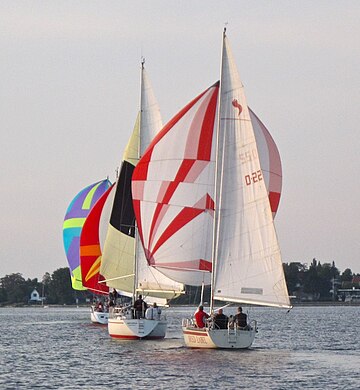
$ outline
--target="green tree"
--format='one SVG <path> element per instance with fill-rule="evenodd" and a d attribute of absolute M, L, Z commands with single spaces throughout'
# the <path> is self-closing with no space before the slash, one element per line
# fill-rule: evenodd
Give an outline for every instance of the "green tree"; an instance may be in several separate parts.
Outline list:
<path fill-rule="evenodd" d="M 25 280 L 22 275 L 23 274 L 18 273 L 14 273 L 1 278 L 0 281 L 2 291 L 2 295 L 3 303 L 11 304 L 22 303 L 27 303 L 29 299 L 29 295 L 28 286 Z"/>
<path fill-rule="evenodd" d="M 51 284 L 51 277 L 50 273 L 47 272 L 43 275 L 42 280 L 42 296 L 46 298 L 48 295 Z"/>
<path fill-rule="evenodd" d="M 49 303 L 64 304 L 75 304 L 75 295 L 71 285 L 71 280 L 69 270 L 66 266 L 65 268 L 60 268 L 54 271 L 51 277 L 51 281 L 49 285 L 48 301 Z"/>
<path fill-rule="evenodd" d="M 341 281 L 344 282 L 351 282 L 353 277 L 353 274 L 351 270 L 352 269 L 346 268 L 341 275 Z"/>
<path fill-rule="evenodd" d="M 5 303 L 7 298 L 6 296 L 6 292 L 5 289 L 0 286 L 0 305 Z"/>
<path fill-rule="evenodd" d="M 302 284 L 303 284 L 304 274 L 306 270 L 306 266 L 305 265 L 300 263 L 301 262 L 294 262 L 290 263 L 284 263 L 283 265 L 287 286 L 290 295 L 293 295 L 297 290 L 301 288 Z"/>
<path fill-rule="evenodd" d="M 304 279 L 304 292 L 312 294 L 315 299 L 319 298 L 318 286 L 320 279 L 319 281 L 318 270 L 318 264 L 315 258 L 314 258 L 310 266 L 308 271 L 306 273 Z"/>
<path fill-rule="evenodd" d="M 320 262 L 317 269 L 318 275 L 318 280 L 319 278 L 317 289 L 321 300 L 328 300 L 332 298 L 332 284 L 333 286 L 332 280 L 334 277 L 335 270 L 333 266 L 329 263 L 325 263 L 321 266 Z"/>

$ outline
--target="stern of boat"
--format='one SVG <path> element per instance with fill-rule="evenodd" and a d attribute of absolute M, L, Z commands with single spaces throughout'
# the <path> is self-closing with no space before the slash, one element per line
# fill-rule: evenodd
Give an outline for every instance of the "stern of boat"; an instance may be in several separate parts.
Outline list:
<path fill-rule="evenodd" d="M 167 323 L 166 319 L 155 320 L 141 319 L 135 319 L 131 318 L 131 313 L 129 312 L 114 311 L 113 315 L 110 316 L 108 326 L 109 335 L 114 338 L 121 339 L 135 340 L 140 339 L 161 339 L 165 337 L 167 327 Z"/>
<path fill-rule="evenodd" d="M 184 337 L 185 345 L 191 348 L 204 348 L 208 349 L 210 348 L 233 349 L 247 349 L 252 345 L 257 331 L 257 325 L 255 320 L 250 325 L 248 329 L 241 329 L 233 328 L 221 329 L 201 328 L 197 328 L 194 324 L 192 320 L 184 319 L 182 324 L 182 328 Z"/>
<path fill-rule="evenodd" d="M 91 322 L 95 324 L 106 325 L 108 324 L 109 314 L 108 312 L 97 312 L 93 306 L 92 305 L 90 314 L 91 316 Z"/>

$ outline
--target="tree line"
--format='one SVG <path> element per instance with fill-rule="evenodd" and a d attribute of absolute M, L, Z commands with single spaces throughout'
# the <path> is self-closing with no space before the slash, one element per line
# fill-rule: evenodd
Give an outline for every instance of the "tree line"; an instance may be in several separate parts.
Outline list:
<path fill-rule="evenodd" d="M 359 288 L 359 280 L 360 274 L 354 274 L 350 268 L 345 269 L 341 274 L 334 262 L 322 264 L 314 258 L 309 266 L 298 262 L 288 263 L 283 264 L 289 295 L 295 297 L 300 301 L 317 301 L 344 300 L 345 296 L 343 292 L 339 291 L 345 289 Z"/>
<path fill-rule="evenodd" d="M 314 258 L 310 265 L 298 262 L 285 263 L 283 264 L 289 295 L 295 297 L 299 301 L 309 300 L 314 301 L 325 301 L 338 300 L 342 298 L 341 293 L 339 295 L 339 289 L 353 288 L 359 288 L 359 284 L 360 274 L 355 274 L 348 268 L 341 273 L 334 262 L 322 264 Z M 52 304 L 69 305 L 78 303 L 83 304 L 94 299 L 94 295 L 88 291 L 78 291 L 72 289 L 69 269 L 65 267 L 54 271 L 51 275 L 47 272 L 43 276 L 42 280 L 34 279 L 25 279 L 21 273 L 14 273 L 0 278 L 0 305 L 28 305 L 30 300 L 30 295 L 35 288 L 44 299 L 46 304 Z M 201 287 L 186 286 L 186 294 L 177 298 L 172 301 L 173 304 L 184 304 L 197 305 L 200 301 Z M 210 295 L 210 288 L 206 287 L 204 293 L 204 301 L 209 303 Z"/>
<path fill-rule="evenodd" d="M 87 291 L 77 291 L 72 289 L 69 269 L 67 267 L 56 269 L 51 275 L 47 271 L 40 282 L 37 278 L 31 279 L 25 279 L 21 273 L 14 273 L 0 278 L 0 305 L 18 305 L 20 306 L 30 304 L 30 296 L 34 289 L 36 289 L 41 297 L 44 297 L 44 303 L 49 304 L 71 305 L 80 302 L 85 302 L 87 298 L 91 298 L 92 294 Z"/>

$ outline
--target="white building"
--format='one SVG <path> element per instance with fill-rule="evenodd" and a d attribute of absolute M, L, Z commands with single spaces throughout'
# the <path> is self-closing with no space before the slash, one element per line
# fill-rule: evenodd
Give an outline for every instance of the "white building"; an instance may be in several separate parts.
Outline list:
<path fill-rule="evenodd" d="M 41 302 L 45 299 L 44 297 L 40 297 L 40 295 L 36 289 L 36 287 L 32 292 L 30 296 L 30 298 L 29 302 L 32 303 L 36 303 Z"/>

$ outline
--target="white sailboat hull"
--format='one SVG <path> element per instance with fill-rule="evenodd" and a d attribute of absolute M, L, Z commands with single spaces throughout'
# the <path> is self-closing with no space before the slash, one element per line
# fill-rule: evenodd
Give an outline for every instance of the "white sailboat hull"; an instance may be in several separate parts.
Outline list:
<path fill-rule="evenodd" d="M 256 327 L 249 330 L 229 329 L 217 329 L 197 328 L 190 326 L 183 326 L 182 329 L 186 346 L 192 348 L 198 348 L 213 349 L 217 348 L 226 349 L 246 349 L 250 347 L 254 340 L 256 332 Z"/>
<path fill-rule="evenodd" d="M 108 312 L 101 312 L 95 311 L 94 307 L 91 307 L 91 322 L 95 324 L 106 325 L 108 324 L 109 314 Z"/>
<path fill-rule="evenodd" d="M 114 338 L 121 339 L 135 340 L 140 339 L 163 339 L 165 336 L 167 328 L 167 320 L 156 320 L 138 319 L 116 318 L 110 318 L 108 322 L 108 327 L 109 335 Z"/>

